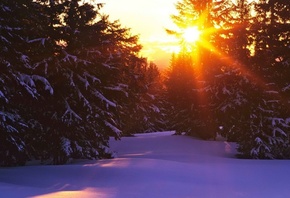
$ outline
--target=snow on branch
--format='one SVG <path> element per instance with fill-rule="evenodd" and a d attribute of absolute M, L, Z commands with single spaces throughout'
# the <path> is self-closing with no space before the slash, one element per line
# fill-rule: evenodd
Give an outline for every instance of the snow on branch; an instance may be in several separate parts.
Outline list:
<path fill-rule="evenodd" d="M 257 145 L 257 147 L 253 148 L 250 153 L 251 153 L 251 155 L 255 158 L 257 158 L 261 151 L 262 152 L 266 152 L 266 155 L 270 158 L 272 158 L 270 154 L 269 156 L 269 154 L 271 150 L 262 140 L 260 137 L 257 137 L 256 136 L 255 141 Z M 268 155 L 267 153 L 268 151 Z"/>
<path fill-rule="evenodd" d="M 19 83 L 26 89 L 31 96 L 35 98 L 36 97 L 40 94 L 37 93 L 36 85 L 35 82 L 38 81 L 42 82 L 44 85 L 44 89 L 49 91 L 52 96 L 53 92 L 53 88 L 52 87 L 46 78 L 43 77 L 38 75 L 31 75 L 23 74 L 19 73 L 18 76 Z"/>
<path fill-rule="evenodd" d="M 290 117 L 288 118 L 287 119 L 286 117 L 285 122 L 288 126 L 289 128 L 290 126 L 289 127 L 290 123 Z"/>
<path fill-rule="evenodd" d="M 261 138 L 257 137 L 255 140 L 255 141 L 258 145 L 262 144 L 262 142 Z"/>
<path fill-rule="evenodd" d="M 62 60 L 62 61 L 71 63 L 71 59 L 73 62 L 77 62 L 77 56 L 72 55 L 67 53 L 67 52 L 63 50 L 63 52 L 65 55 L 65 56 Z"/>
<path fill-rule="evenodd" d="M 33 69 L 35 69 L 41 65 L 44 65 L 44 73 L 47 74 L 48 64 L 49 66 L 49 61 L 50 61 L 53 59 L 50 57 L 46 59 L 44 59 L 41 61 L 34 64 Z"/>
<path fill-rule="evenodd" d="M 290 90 L 290 84 L 288 85 L 281 90 L 284 92 L 288 90 Z"/>
<path fill-rule="evenodd" d="M 8 100 L 5 96 L 4 93 L 0 90 L 0 98 L 4 99 L 4 100 L 7 104 Z"/>
<path fill-rule="evenodd" d="M 18 74 L 18 78 L 19 82 L 26 90 L 33 98 L 36 98 L 38 96 L 34 81 L 31 77 L 31 76 L 24 74 Z"/>
<path fill-rule="evenodd" d="M 278 91 L 270 90 L 269 91 L 265 91 L 265 93 L 272 94 L 279 94 L 279 92 Z"/>
<path fill-rule="evenodd" d="M 125 94 L 126 97 L 128 97 L 128 95 L 129 95 L 127 91 L 123 90 L 128 87 L 127 85 L 123 84 L 119 84 L 113 87 L 104 87 L 104 89 L 115 91 L 119 91 Z"/>
<path fill-rule="evenodd" d="M 277 104 L 281 101 L 277 100 L 268 100 L 267 103 L 277 103 Z"/>
<path fill-rule="evenodd" d="M 223 94 L 229 95 L 233 94 L 230 92 L 230 89 L 229 91 L 225 85 L 222 90 Z"/>
<path fill-rule="evenodd" d="M 68 102 L 67 101 L 66 99 L 65 101 L 65 106 L 66 110 L 62 117 L 63 120 L 69 124 L 70 124 L 75 121 L 79 121 L 83 119 L 76 113 L 72 110 Z"/>
<path fill-rule="evenodd" d="M 98 50 L 88 50 L 87 52 L 87 56 L 89 54 L 95 54 L 102 55 L 102 53 Z"/>
<path fill-rule="evenodd" d="M 68 53 L 64 50 L 62 51 L 65 56 L 63 59 L 60 60 L 64 62 L 69 62 L 70 64 L 75 63 L 83 63 L 85 65 L 89 64 L 92 62 L 85 60 L 79 59 L 77 56 L 73 55 L 72 55 Z"/>
<path fill-rule="evenodd" d="M 101 83 L 101 80 L 98 78 L 86 72 L 84 72 L 84 76 L 87 77 L 91 78 L 93 82 L 96 82 Z"/>
<path fill-rule="evenodd" d="M 83 148 L 76 142 L 78 141 L 73 141 L 74 146 L 75 144 L 75 148 L 78 152 L 82 152 L 83 150 Z"/>
<path fill-rule="evenodd" d="M 0 40 L 4 41 L 6 43 L 11 44 L 10 40 L 9 42 L 8 39 L 7 40 L 4 36 L 0 36 Z"/>
<path fill-rule="evenodd" d="M 156 113 L 160 113 L 161 112 L 159 108 L 157 106 L 153 105 L 149 107 Z"/>
<path fill-rule="evenodd" d="M 150 96 L 148 97 L 152 100 L 155 100 L 155 96 L 152 94 L 148 93 L 145 95 Z"/>
<path fill-rule="evenodd" d="M 263 109 L 260 105 L 258 108 L 258 109 L 265 113 L 273 113 L 273 110 L 268 110 L 264 108 Z"/>
<path fill-rule="evenodd" d="M 272 121 L 272 125 L 273 127 L 278 126 L 280 126 L 286 128 L 290 128 L 290 120 L 289 118 L 283 119 L 285 118 L 275 118 L 269 117 L 268 119 Z"/>
<path fill-rule="evenodd" d="M 82 100 L 83 100 L 84 104 L 83 102 L 83 106 L 87 106 L 91 111 L 92 109 L 92 105 L 91 107 L 90 103 L 78 88 L 76 88 L 76 90 L 78 94 L 79 99 Z"/>
<path fill-rule="evenodd" d="M 43 47 L 45 45 L 45 41 L 49 39 L 47 38 L 36 38 L 38 39 L 27 40 L 27 44 L 28 43 L 40 42 Z"/>
<path fill-rule="evenodd" d="M 32 68 L 31 67 L 29 60 L 29 57 L 27 55 L 21 54 L 21 57 L 20 58 L 22 63 L 24 63 L 24 66 L 28 68 Z"/>
<path fill-rule="evenodd" d="M 287 137 L 287 135 L 281 128 L 277 127 L 275 127 L 272 132 L 273 137 L 274 137 L 278 136 L 276 134 L 278 133 L 283 136 Z"/>
<path fill-rule="evenodd" d="M 275 125 L 281 124 L 285 121 L 284 120 L 283 118 L 277 118 L 269 117 L 268 120 L 272 121 L 272 126 L 277 126 Z"/>
<path fill-rule="evenodd" d="M 7 6 L 1 6 L 2 11 L 7 12 L 11 12 L 11 9 Z"/>
<path fill-rule="evenodd" d="M 102 101 L 106 102 L 107 106 L 108 109 L 108 105 L 114 107 L 118 106 L 113 102 L 108 99 L 102 94 L 97 90 L 94 90 L 93 94 Z"/>
<path fill-rule="evenodd" d="M 46 78 L 43 77 L 38 75 L 32 75 L 32 79 L 36 81 L 39 81 L 43 83 L 45 87 L 44 88 L 44 89 L 49 91 L 52 96 L 54 91 L 52 87 Z"/>
<path fill-rule="evenodd" d="M 105 63 L 103 63 L 101 64 L 107 68 L 111 69 L 112 68 L 109 64 Z"/>
<path fill-rule="evenodd" d="M 226 112 L 228 109 L 232 109 L 233 108 L 232 105 L 233 104 L 227 103 L 226 104 L 221 106 L 220 109 L 222 112 Z"/>
<path fill-rule="evenodd" d="M 76 86 L 73 79 L 73 76 L 74 74 L 72 70 L 70 73 L 70 75 L 67 75 L 70 81 L 70 86 L 76 87 Z"/>
<path fill-rule="evenodd" d="M 18 123 L 16 124 L 22 127 L 27 128 L 28 126 L 24 123 L 20 121 L 20 116 L 17 114 L 7 112 L 3 111 L 0 111 L 0 125 L 1 127 L 5 126 L 4 127 L 7 132 L 18 132 L 18 130 L 14 127 L 9 124 L 9 123 L 13 122 L 11 123 Z"/>
<path fill-rule="evenodd" d="M 110 128 L 113 132 L 119 136 L 121 134 L 121 130 L 120 130 L 116 127 L 114 126 L 110 123 L 106 121 L 105 120 L 105 125 Z"/>
<path fill-rule="evenodd" d="M 61 140 L 62 147 L 62 151 L 64 151 L 66 155 L 67 156 L 71 156 L 69 155 L 73 152 L 72 151 L 70 140 L 64 137 L 62 137 Z"/>
<path fill-rule="evenodd" d="M 23 151 L 24 150 L 24 146 L 25 144 L 21 139 L 20 142 L 18 138 L 18 141 L 16 140 L 15 139 L 13 136 L 9 136 L 9 141 L 13 143 L 12 144 L 17 146 L 18 151 Z"/>
<path fill-rule="evenodd" d="M 90 84 L 86 78 L 84 78 L 78 74 L 77 75 L 77 76 L 80 80 L 81 81 L 84 83 L 85 87 L 86 91 L 87 89 L 90 85 Z"/>
<path fill-rule="evenodd" d="M 247 98 L 246 100 L 240 93 L 237 93 L 236 96 L 237 97 L 233 100 L 235 104 L 241 106 L 243 104 L 247 102 Z"/>
<path fill-rule="evenodd" d="M 1 63 L 7 67 L 7 68 L 10 67 L 11 67 L 11 63 L 6 60 L 3 60 L 2 58 Z"/>
<path fill-rule="evenodd" d="M 8 120 L 11 121 L 11 120 L 15 122 L 15 119 L 11 116 L 13 116 L 12 114 L 8 114 L 5 112 L 0 111 L 0 124 L 1 128 L 4 126 L 6 132 L 18 132 L 18 130 L 14 127 L 7 123 L 9 122 L 7 122 Z"/>

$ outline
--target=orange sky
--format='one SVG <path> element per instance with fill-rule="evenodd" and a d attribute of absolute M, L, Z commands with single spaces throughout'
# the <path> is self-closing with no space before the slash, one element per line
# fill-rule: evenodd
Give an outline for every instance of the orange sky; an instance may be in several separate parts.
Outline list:
<path fill-rule="evenodd" d="M 124 27 L 131 28 L 131 32 L 135 35 L 139 35 L 140 42 L 143 46 L 142 55 L 155 63 L 161 68 L 168 67 L 172 52 L 174 48 L 178 48 L 178 43 L 174 37 L 169 35 L 165 32 L 165 28 L 175 28 L 171 20 L 170 15 L 175 13 L 175 4 L 178 0 L 166 0 L 162 1 L 150 0 L 104 0 L 98 2 L 106 3 L 105 4 L 101 12 L 110 16 L 110 20 L 120 20 L 120 22 Z"/>

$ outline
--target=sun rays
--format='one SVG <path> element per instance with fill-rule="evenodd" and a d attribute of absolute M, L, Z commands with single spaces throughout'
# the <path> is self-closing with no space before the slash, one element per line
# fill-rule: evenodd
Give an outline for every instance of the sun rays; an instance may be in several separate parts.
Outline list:
<path fill-rule="evenodd" d="M 183 32 L 182 36 L 185 41 L 185 42 L 190 43 L 194 43 L 198 41 L 200 37 L 201 33 L 201 32 L 198 28 L 197 26 L 193 26 L 193 27 L 186 28 Z"/>

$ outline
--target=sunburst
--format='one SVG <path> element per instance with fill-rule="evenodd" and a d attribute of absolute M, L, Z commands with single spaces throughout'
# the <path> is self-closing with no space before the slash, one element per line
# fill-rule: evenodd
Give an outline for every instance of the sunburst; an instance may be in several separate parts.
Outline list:
<path fill-rule="evenodd" d="M 185 42 L 189 43 L 193 43 L 197 42 L 200 38 L 201 32 L 198 28 L 197 26 L 192 26 L 194 27 L 189 27 L 184 30 L 182 34 L 182 36 Z"/>

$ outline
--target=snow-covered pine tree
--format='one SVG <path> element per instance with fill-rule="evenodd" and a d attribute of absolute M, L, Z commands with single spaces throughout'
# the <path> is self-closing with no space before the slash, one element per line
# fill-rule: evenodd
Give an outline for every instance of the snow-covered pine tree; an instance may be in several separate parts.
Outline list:
<path fill-rule="evenodd" d="M 289 150 L 286 131 L 287 131 L 289 127 L 289 123 L 285 123 L 285 119 L 281 118 L 281 111 L 277 110 L 277 104 L 278 100 L 274 99 L 278 92 L 274 91 L 271 89 L 271 84 L 267 84 L 263 89 L 260 89 L 259 97 L 257 97 L 257 92 L 253 97 L 251 101 L 251 108 L 248 107 L 251 111 L 250 119 L 242 125 L 240 125 L 244 127 L 239 131 L 244 135 L 239 135 L 236 141 L 239 143 L 238 150 L 240 153 L 238 156 L 245 158 L 264 158 L 262 159 L 285 158 L 285 153 L 289 152 Z"/>
<path fill-rule="evenodd" d="M 1 70 L 0 77 L 0 115 L 0 135 L 1 133 L 0 143 L 1 147 L 0 152 L 0 165 L 5 166 L 24 164 L 28 157 L 29 153 L 29 146 L 26 141 L 25 141 L 30 132 L 30 123 L 35 122 L 34 118 L 30 117 L 30 107 L 24 104 L 28 101 L 35 101 L 40 98 L 39 88 L 43 89 L 47 94 L 52 94 L 53 90 L 51 86 L 47 80 L 41 76 L 33 74 L 33 64 L 30 55 L 31 46 L 28 40 L 30 38 L 30 34 L 35 28 L 35 16 L 38 10 L 36 5 L 33 1 L 25 0 L 21 1 L 1 1 L 0 6 L 0 28 L 1 32 L 0 39 L 1 46 L 0 61 L 0 66 Z"/>
<path fill-rule="evenodd" d="M 108 156 L 107 149 L 109 136 L 119 137 L 121 130 L 126 131 L 123 119 L 131 115 L 131 108 L 136 109 L 141 99 L 141 95 L 148 92 L 146 75 L 146 61 L 138 56 L 141 47 L 138 43 L 138 37 L 131 35 L 128 29 L 122 28 L 118 21 L 110 22 L 107 16 L 101 16 L 99 12 L 100 4 L 97 9 L 90 4 L 80 4 L 80 1 L 67 1 L 62 4 L 53 4 L 48 7 L 48 16 L 52 15 L 59 8 L 62 12 L 63 18 L 54 21 L 55 25 L 51 26 L 54 28 L 55 41 L 61 48 L 56 54 L 56 59 L 54 63 L 44 67 L 40 63 L 38 72 L 45 73 L 54 88 L 54 96 L 46 99 L 45 114 L 42 124 L 46 125 L 45 129 L 42 136 L 43 144 L 37 145 L 44 154 L 42 158 L 53 159 L 53 163 L 64 163 L 70 157 L 95 158 L 99 158 Z M 136 123 L 136 116 L 133 122 Z M 55 147 L 50 147 L 52 143 Z M 146 109 L 145 105 L 142 109 Z"/>
<path fill-rule="evenodd" d="M 141 47 L 138 43 L 138 37 L 130 34 L 129 29 L 122 28 L 118 21 L 110 22 L 107 16 L 103 16 L 99 13 L 100 3 L 95 6 L 88 3 L 83 4 L 77 0 L 70 1 L 7 1 L 1 2 L 1 60 L 0 96 L 1 108 L 1 165 L 13 165 L 25 162 L 28 157 L 39 158 L 55 164 L 65 163 L 69 157 L 88 158 L 101 158 L 110 156 L 107 150 L 109 136 L 119 137 L 123 125 L 120 116 L 129 114 L 128 107 L 124 100 L 131 100 L 130 96 L 135 96 L 136 93 L 145 93 L 150 89 L 143 89 L 148 81 L 142 79 L 146 73 L 141 72 L 144 63 L 143 58 L 139 58 L 138 54 Z M 129 84 L 134 81 L 144 83 L 141 90 L 134 89 L 135 84 Z"/>
<path fill-rule="evenodd" d="M 164 91 L 162 75 L 159 70 L 157 66 L 152 62 L 150 62 L 145 69 L 144 74 L 145 72 L 146 85 L 145 83 L 146 93 L 143 97 L 143 101 L 145 105 L 144 108 L 146 111 L 145 117 L 143 118 L 144 124 L 143 128 L 144 127 L 143 131 L 146 132 L 161 131 L 166 129 L 166 124 L 164 120 L 168 118 L 165 115 L 165 101 L 163 97 L 164 95 Z"/>
<path fill-rule="evenodd" d="M 289 59 L 289 14 L 286 14 L 290 8 L 289 2 L 275 1 L 260 1 L 255 4 L 256 17 L 254 23 L 250 29 L 252 33 L 254 52 L 253 60 L 254 64 L 254 71 L 259 77 L 262 83 L 258 84 L 260 90 L 259 99 L 256 104 L 256 108 L 252 115 L 251 134 L 249 138 L 239 142 L 239 150 L 243 153 L 245 157 L 260 158 L 289 158 L 289 104 L 287 94 L 284 89 L 289 83 L 289 64 L 286 63 Z"/>
<path fill-rule="evenodd" d="M 177 4 L 179 10 L 183 11 L 180 15 L 174 16 L 174 19 L 181 28 L 187 27 L 185 21 L 192 21 L 188 24 L 196 22 L 199 13 L 204 13 L 205 7 L 208 11 L 202 17 L 202 22 L 207 15 L 211 23 L 206 23 L 208 28 L 212 23 L 217 32 L 212 30 L 209 38 L 204 40 L 208 41 L 211 47 L 206 50 L 201 50 L 200 55 L 204 84 L 196 90 L 208 100 L 197 106 L 207 108 L 208 116 L 201 116 L 201 121 L 207 120 L 214 124 L 223 126 L 225 135 L 239 143 L 239 150 L 244 157 L 265 158 L 280 158 L 288 156 L 289 150 L 289 105 L 287 96 L 289 79 L 285 76 L 289 76 L 289 15 L 286 14 L 289 9 L 289 3 L 278 1 L 269 1 L 251 2 L 240 0 L 235 2 L 229 1 L 207 2 L 197 5 L 197 1 L 182 1 Z"/>
<path fill-rule="evenodd" d="M 177 3 L 176 7 L 178 14 L 171 17 L 180 30 L 176 31 L 167 31 L 177 36 L 181 36 L 182 49 L 176 60 L 177 60 L 181 72 L 183 67 L 191 68 L 189 70 L 185 70 L 183 74 L 178 78 L 182 79 L 184 76 L 188 76 L 183 79 L 185 84 L 192 84 L 186 88 L 188 94 L 182 95 L 189 101 L 180 101 L 183 110 L 177 110 L 178 114 L 174 113 L 181 119 L 177 124 L 185 124 L 187 129 L 180 129 L 190 134 L 199 136 L 206 139 L 209 138 L 214 138 L 216 130 L 215 118 L 211 114 L 210 110 L 211 102 L 211 97 L 208 95 L 210 91 L 210 83 L 213 79 L 215 70 L 218 70 L 218 65 L 216 65 L 216 58 L 214 52 L 216 50 L 210 49 L 213 35 L 208 32 L 214 29 L 214 25 L 212 21 L 210 12 L 214 5 L 211 1 L 188 0 L 184 0 Z M 197 42 L 192 44 L 183 40 L 182 36 L 182 32 L 188 28 L 192 27 L 197 26 L 202 33 L 200 40 L 208 42 L 207 44 Z M 188 120 L 188 123 L 183 121 Z M 178 90 L 178 85 L 176 85 L 176 86 Z M 176 121 L 179 119 L 173 119 Z"/>
<path fill-rule="evenodd" d="M 149 63 L 144 59 L 138 64 L 134 64 L 135 68 L 130 70 L 133 77 L 130 80 L 128 84 L 128 96 L 122 100 L 124 104 L 121 111 L 120 119 L 122 124 L 122 128 L 124 129 L 123 134 L 126 136 L 131 135 L 137 132 L 147 132 L 158 131 L 162 130 L 163 126 L 162 107 L 162 99 L 161 101 L 162 88 L 161 79 L 159 71 L 157 67 L 154 63 Z"/>
<path fill-rule="evenodd" d="M 120 130 L 117 125 L 116 116 L 117 101 L 113 98 L 118 94 L 127 94 L 119 83 L 119 73 L 121 69 L 117 63 L 121 56 L 125 56 L 128 51 L 123 52 L 121 48 L 131 42 L 126 29 L 122 29 L 117 22 L 112 23 L 108 21 L 107 17 L 102 17 L 99 13 L 99 9 L 90 4 L 81 4 L 80 1 L 72 0 L 74 1 L 66 1 L 60 4 L 50 1 L 50 4 L 46 5 L 48 18 L 52 18 L 61 12 L 63 17 L 56 18 L 53 22 L 53 30 L 51 33 L 55 42 L 61 49 L 55 52 L 56 60 L 51 64 L 46 65 L 40 63 L 38 66 L 38 72 L 45 73 L 54 88 L 54 96 L 45 99 L 46 105 L 44 106 L 45 112 L 41 124 L 45 126 L 41 136 L 42 140 L 42 145 L 37 145 L 43 154 L 39 153 L 43 159 L 51 159 L 54 164 L 65 163 L 69 157 L 88 158 L 100 158 L 108 156 L 108 140 L 110 135 L 119 137 Z"/>
<path fill-rule="evenodd" d="M 211 89 L 211 114 L 215 117 L 218 126 L 222 127 L 221 133 L 231 141 L 236 141 L 243 133 L 243 129 L 250 118 L 250 100 L 248 97 L 249 90 L 253 90 L 254 85 L 252 82 L 253 78 L 251 74 L 250 52 L 248 47 L 250 46 L 248 27 L 251 19 L 250 11 L 251 5 L 246 1 L 243 0 L 235 2 L 229 1 L 216 2 L 211 13 L 213 22 L 218 29 L 214 34 L 213 42 L 216 50 L 219 54 L 214 64 L 218 69 L 212 73 L 212 80 L 209 86 Z"/>
<path fill-rule="evenodd" d="M 195 87 L 195 76 L 194 64 L 191 56 L 186 51 L 173 56 L 171 60 L 171 64 L 167 73 L 165 82 L 166 86 L 166 97 L 169 103 L 168 115 L 170 127 L 172 130 L 176 130 L 177 133 L 185 132 L 189 134 L 196 133 L 195 128 L 198 123 L 195 122 L 197 113 L 197 98 L 193 91 Z"/>

